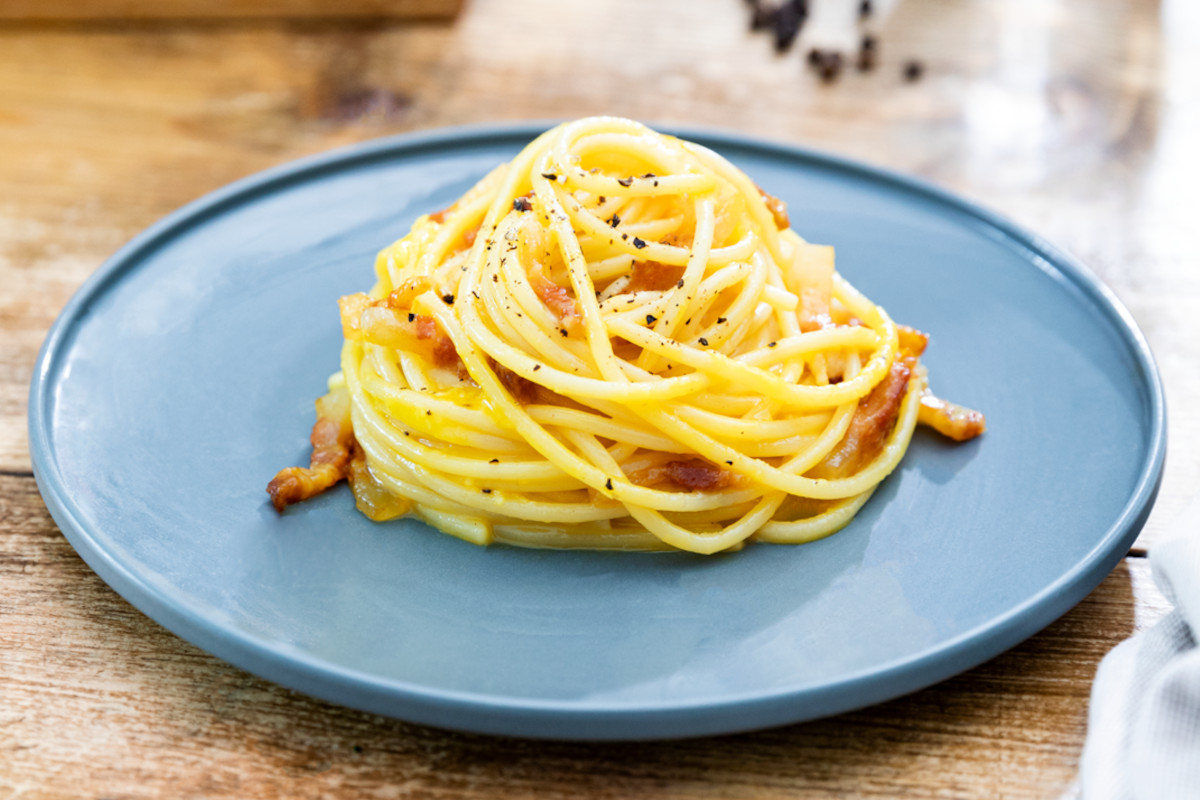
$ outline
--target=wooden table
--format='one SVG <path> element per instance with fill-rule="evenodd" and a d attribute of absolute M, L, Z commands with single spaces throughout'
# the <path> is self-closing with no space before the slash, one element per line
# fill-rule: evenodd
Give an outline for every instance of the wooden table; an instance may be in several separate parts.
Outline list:
<path fill-rule="evenodd" d="M 1091 677 L 1105 651 L 1166 612 L 1144 558 L 1187 500 L 1200 473 L 1200 248 L 1195 199 L 1200 170 L 1200 20 L 1196 3 L 1106 0 L 907 0 L 880 31 L 880 64 L 825 84 L 806 68 L 798 51 L 777 57 L 766 37 L 747 32 L 748 8 L 740 1 L 469 0 L 453 22 L 234 20 L 202 22 L 7 23 L 0 27 L 0 796 L 9 797 L 757 797 L 1054 797 L 1071 792 L 1084 735 Z M 841 717 L 754 734 L 684 742 L 602 745 L 530 742 L 446 733 L 321 703 L 239 671 L 173 636 L 129 606 L 84 565 L 51 522 L 32 479 L 25 429 L 26 394 L 40 340 L 69 296 L 120 244 L 165 213 L 223 184 L 274 164 L 350 142 L 412 129 L 502 119 L 576 117 L 600 111 L 662 123 L 718 126 L 830 150 L 923 176 L 1009 215 L 1087 262 L 1130 308 L 1158 356 L 1170 407 L 1171 453 L 1157 507 L 1135 548 L 1094 593 L 1047 631 L 975 670 L 914 695 Z M 905 82 L 901 66 L 914 57 L 926 66 L 919 81 Z"/>

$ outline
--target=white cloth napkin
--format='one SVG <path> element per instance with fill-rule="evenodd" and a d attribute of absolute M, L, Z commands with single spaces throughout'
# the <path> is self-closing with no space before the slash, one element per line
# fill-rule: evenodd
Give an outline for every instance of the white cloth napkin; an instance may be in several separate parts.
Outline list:
<path fill-rule="evenodd" d="M 1084 800 L 1200 800 L 1200 646 L 1200 535 L 1186 535 L 1151 548 L 1150 561 L 1158 587 L 1175 605 L 1175 609 L 1155 626 L 1118 645 L 1102 660 L 1092 689 L 1087 737 L 1080 765 L 1080 786 Z M 1193 502 L 1181 519 L 1194 522 L 1200 512 L 1200 502 Z"/>

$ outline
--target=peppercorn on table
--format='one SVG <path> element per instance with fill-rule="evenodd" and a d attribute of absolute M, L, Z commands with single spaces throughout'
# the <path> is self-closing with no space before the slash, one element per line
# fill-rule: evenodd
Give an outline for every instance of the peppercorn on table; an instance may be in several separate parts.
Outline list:
<path fill-rule="evenodd" d="M 1194 277 L 1200 243 L 1189 209 L 1200 167 L 1193 144 L 1200 119 L 1200 15 L 1187 2 L 900 2 L 886 17 L 881 3 L 856 24 L 852 47 L 814 39 L 799 8 L 729 0 L 589 3 L 555 0 L 471 0 L 451 19 L 328 18 L 320 14 L 261 18 L 52 20 L 0 21 L 0 583 L 0 797 L 828 797 L 1056 797 L 1073 795 L 1093 673 L 1108 649 L 1167 613 L 1144 558 L 1189 498 L 1200 477 L 1200 285 Z M 868 709 L 778 729 L 718 738 L 627 744 L 542 742 L 445 732 L 317 701 L 232 667 L 161 628 L 122 599 L 82 562 L 51 520 L 33 479 L 26 428 L 26 399 L 40 342 L 72 293 L 122 244 L 171 210 L 236 179 L 292 159 L 379 136 L 456 124 L 581 117 L 600 113 L 622 115 L 661 126 L 716 127 L 829 151 L 921 177 L 998 211 L 1081 258 L 1126 304 L 1155 352 L 1167 393 L 1171 452 L 1157 504 L 1132 551 L 1091 595 L 1050 627 L 1007 653 L 944 683 Z"/>

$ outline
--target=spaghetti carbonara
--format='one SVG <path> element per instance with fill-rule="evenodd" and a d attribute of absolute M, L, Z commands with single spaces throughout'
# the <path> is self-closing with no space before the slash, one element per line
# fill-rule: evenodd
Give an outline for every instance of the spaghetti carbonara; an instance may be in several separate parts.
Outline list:
<path fill-rule="evenodd" d="M 311 467 L 283 469 L 268 488 L 278 510 L 348 477 L 361 510 L 377 521 L 411 513 L 443 531 L 482 545 L 496 541 L 525 546 L 686 550 L 705 554 L 738 548 L 749 540 L 801 544 L 845 526 L 899 461 L 920 421 L 960 440 L 983 431 L 983 416 L 933 397 L 920 361 L 926 335 L 899 325 L 835 272 L 833 248 L 806 242 L 790 229 L 784 206 L 720 156 L 701 146 L 657 133 L 630 120 L 601 117 L 567 123 L 546 132 L 443 211 L 419 218 L 408 235 L 378 254 L 374 289 L 339 301 L 344 335 L 341 366 L 319 404 Z"/>

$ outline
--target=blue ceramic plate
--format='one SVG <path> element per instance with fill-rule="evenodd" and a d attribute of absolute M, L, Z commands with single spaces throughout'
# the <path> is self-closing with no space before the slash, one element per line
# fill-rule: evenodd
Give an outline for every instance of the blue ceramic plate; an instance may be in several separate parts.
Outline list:
<path fill-rule="evenodd" d="M 277 468 L 306 461 L 313 402 L 337 364 L 341 341 L 335 298 L 370 287 L 375 251 L 404 234 L 418 214 L 446 206 L 496 163 L 511 157 L 542 128 L 526 126 L 443 131 L 371 142 L 280 167 L 231 185 L 176 212 L 133 240 L 92 277 L 66 307 L 45 342 L 30 393 L 30 432 L 36 477 L 50 511 L 76 550 L 118 593 L 168 629 L 237 666 L 310 694 L 373 712 L 450 728 L 538 737 L 606 739 L 692 736 L 772 726 L 847 711 L 927 686 L 988 659 L 1041 629 L 1084 597 L 1122 557 L 1146 518 L 1158 486 L 1165 450 L 1164 396 L 1147 344 L 1113 296 L 1078 263 L 1000 218 L 923 183 L 826 155 L 726 134 L 685 133 L 730 158 L 770 192 L 788 201 L 794 225 L 808 240 L 835 245 L 840 271 L 894 316 L 933 334 L 926 360 L 938 394 L 986 411 L 990 432 L 961 446 L 919 432 L 903 463 L 848 528 L 826 540 L 798 547 L 758 545 L 728 556 L 537 551 L 474 547 L 409 520 L 376 525 L 359 516 L 345 487 L 278 516 L 263 489 Z"/>

